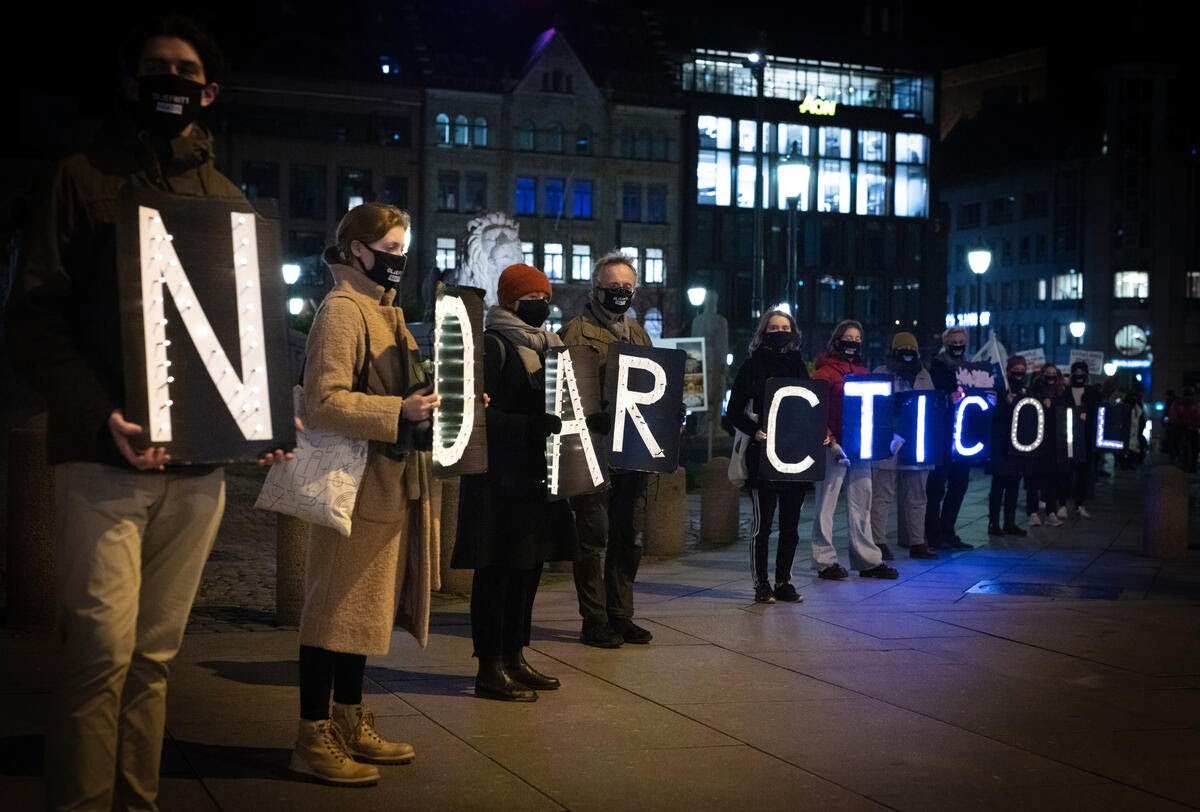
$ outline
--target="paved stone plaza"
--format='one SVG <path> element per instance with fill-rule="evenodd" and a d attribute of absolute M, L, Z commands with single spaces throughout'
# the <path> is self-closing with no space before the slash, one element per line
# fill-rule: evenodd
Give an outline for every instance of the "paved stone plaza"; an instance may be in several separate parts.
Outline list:
<path fill-rule="evenodd" d="M 230 476 L 230 507 L 172 677 L 161 805 L 164 810 L 509 809 L 1156 809 L 1200 807 L 1200 551 L 1169 563 L 1142 557 L 1139 472 L 1098 483 L 1093 519 L 986 543 L 986 478 L 973 479 L 960 527 L 962 537 L 982 547 L 929 562 L 911 561 L 898 550 L 899 580 L 813 581 L 803 543 L 794 578 L 805 599 L 801 604 L 754 605 L 745 542 L 642 563 L 637 592 L 639 620 L 656 635 L 653 644 L 610 651 L 582 647 L 570 575 L 547 572 L 536 604 L 532 664 L 563 679 L 563 688 L 527 705 L 478 700 L 472 694 L 473 664 L 465 598 L 439 596 L 427 650 L 397 631 L 390 656 L 368 661 L 368 701 L 384 734 L 414 743 L 418 757 L 411 767 L 385 767 L 378 787 L 344 791 L 290 780 L 286 768 L 297 722 L 296 631 L 273 626 L 274 517 L 250 510 L 254 476 Z M 41 752 L 47 707 L 49 632 L 0 632 L 0 795 L 5 809 L 41 809 Z M 693 539 L 699 515 L 698 496 L 687 497 Z M 812 506 L 806 506 L 800 536 L 809 538 Z"/>

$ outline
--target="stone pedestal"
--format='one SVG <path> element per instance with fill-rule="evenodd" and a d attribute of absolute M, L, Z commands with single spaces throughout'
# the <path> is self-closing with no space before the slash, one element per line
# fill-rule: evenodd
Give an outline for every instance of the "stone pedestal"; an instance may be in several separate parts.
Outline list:
<path fill-rule="evenodd" d="M 307 523 L 300 519 L 276 512 L 276 578 L 275 619 L 279 626 L 298 626 L 304 600 L 307 545 L 309 528 Z"/>
<path fill-rule="evenodd" d="M 441 517 L 440 522 L 441 538 L 440 555 L 441 591 L 466 595 L 470 595 L 473 575 L 473 570 L 450 569 L 450 560 L 453 552 L 457 530 L 457 521 L 459 509 L 460 481 L 458 477 L 441 480 Z"/>
<path fill-rule="evenodd" d="M 701 547 L 708 549 L 729 545 L 739 540 L 739 500 L 740 488 L 728 479 L 729 457 L 715 457 L 704 466 L 702 475 L 700 543 Z"/>
<path fill-rule="evenodd" d="M 648 555 L 661 556 L 677 555 L 683 552 L 686 535 L 686 510 L 685 506 L 686 470 L 680 466 L 672 473 L 660 475 L 650 480 L 645 501 L 644 553 Z"/>
<path fill-rule="evenodd" d="M 46 417 L 40 413 L 23 426 L 10 431 L 9 441 L 7 511 L 8 521 L 6 549 L 7 614 L 5 623 L 10 627 L 53 627 L 55 619 L 55 592 L 54 473 L 46 458 Z"/>
<path fill-rule="evenodd" d="M 1141 481 L 1143 504 L 1143 551 L 1145 555 L 1166 560 L 1180 560 L 1187 557 L 1188 545 L 1188 506 L 1187 475 L 1181 470 L 1172 465 L 1160 465 L 1145 470 Z"/>

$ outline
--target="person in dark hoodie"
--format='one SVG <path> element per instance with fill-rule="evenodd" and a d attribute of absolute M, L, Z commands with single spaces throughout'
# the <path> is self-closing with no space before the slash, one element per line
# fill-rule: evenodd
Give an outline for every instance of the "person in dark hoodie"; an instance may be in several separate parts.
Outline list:
<path fill-rule="evenodd" d="M 850 576 L 838 561 L 833 542 L 833 523 L 838 498 L 844 481 L 847 488 L 847 507 L 851 567 L 859 572 L 860 577 L 894 579 L 898 577 L 897 571 L 883 562 L 881 550 L 874 543 L 871 527 L 872 467 L 871 461 L 850 461 L 841 446 L 843 391 L 846 374 L 866 374 L 869 370 L 862 361 L 863 332 L 861 324 L 854 320 L 843 320 L 834 329 L 826 349 L 817 357 L 813 378 L 829 383 L 826 476 L 816 484 L 816 515 L 813 525 L 812 548 L 812 565 L 821 579 L 842 580 Z"/>
<path fill-rule="evenodd" d="M 1058 460 L 1056 432 L 1047 432 L 1044 442 L 1046 447 L 1043 465 L 1034 466 L 1026 480 L 1028 526 L 1035 527 L 1043 525 L 1039 513 L 1044 502 L 1047 524 L 1054 527 L 1062 526 L 1062 520 L 1057 513 L 1058 503 L 1058 480 L 1068 472 L 1061 470 Z M 1057 426 L 1059 410 L 1064 407 L 1064 397 L 1065 385 L 1059 370 L 1054 364 L 1045 364 L 1030 387 L 1029 395 L 1043 402 L 1048 426 Z"/>
<path fill-rule="evenodd" d="M 13 365 L 45 399 L 48 408 L 47 451 L 54 468 L 57 508 L 56 596 L 61 657 L 49 673 L 54 681 L 47 746 L 47 806 L 51 808 L 156 808 L 165 717 L 168 668 L 181 644 L 190 609 L 223 513 L 225 495 L 223 469 L 164 470 L 171 459 L 162 446 L 143 446 L 144 428 L 125 419 L 125 387 L 116 245 L 120 195 L 126 187 L 151 188 L 181 196 L 245 202 L 240 190 L 214 168 L 212 136 L 196 119 L 217 98 L 223 59 L 215 43 L 191 20 L 175 17 L 142 21 L 120 48 L 123 100 L 105 119 L 94 143 L 83 152 L 60 160 L 33 210 L 8 307 L 7 328 Z"/>
<path fill-rule="evenodd" d="M 944 461 L 931 471 L 927 481 L 926 538 L 929 545 L 935 549 L 962 550 L 974 549 L 972 545 L 965 542 L 955 533 L 955 525 L 969 484 L 969 463 L 964 459 L 954 457 L 950 449 L 953 408 L 947 410 L 947 420 L 943 434 L 945 446 Z M 943 348 L 931 361 L 929 369 L 935 388 L 947 395 L 952 408 L 962 396 L 957 376 L 958 369 L 964 362 L 967 344 L 967 330 L 962 327 L 951 327 L 942 336 Z"/>
<path fill-rule="evenodd" d="M 931 466 L 919 465 L 900 465 L 894 456 L 873 462 L 873 476 L 871 510 L 872 536 L 885 561 L 894 557 L 885 541 L 887 521 L 891 506 L 899 493 L 898 514 L 898 544 L 909 549 L 909 557 L 913 559 L 937 559 L 937 554 L 929 549 L 924 536 L 924 519 L 926 507 L 926 480 Z M 916 337 L 910 332 L 899 332 L 893 337 L 892 350 L 887 363 L 875 369 L 875 374 L 892 374 L 894 391 L 898 393 L 914 390 L 933 390 L 932 378 L 921 362 Z M 897 450 L 906 439 L 898 436 L 892 443 Z"/>
<path fill-rule="evenodd" d="M 1058 514 L 1060 519 L 1067 518 L 1067 496 L 1074 501 L 1076 516 L 1083 519 L 1092 518 L 1084 504 L 1092 494 L 1097 451 L 1091 443 L 1084 443 L 1085 455 L 1069 463 L 1068 489 L 1065 494 L 1060 491 L 1060 503 Z M 1070 367 L 1069 387 L 1064 392 L 1065 407 L 1076 407 L 1078 417 L 1083 426 L 1094 432 L 1097 409 L 1104 399 L 1099 386 L 1089 384 L 1089 366 L 1084 360 L 1076 360 Z"/>
<path fill-rule="evenodd" d="M 988 534 L 992 536 L 1027 536 L 1026 531 L 1016 525 L 1015 517 L 1021 479 L 1030 475 L 1032 461 L 1014 454 L 1009 450 L 1011 423 L 1014 406 L 1028 393 L 1027 364 L 1023 355 L 1008 356 L 1006 364 L 1007 390 L 1000 395 L 993 419 L 992 444 L 989 464 L 992 480 L 989 492 L 989 513 Z M 1053 430 L 1054 423 L 1045 423 L 1049 430 Z M 1043 458 L 1039 456 L 1033 464 L 1040 464 Z M 1003 526 L 1000 518 L 1003 509 Z"/>
<path fill-rule="evenodd" d="M 800 602 L 802 598 L 791 582 L 791 570 L 799 539 L 798 524 L 806 490 L 812 486 L 802 482 L 770 482 L 759 478 L 759 449 L 767 437 L 764 399 L 766 384 L 769 378 L 789 378 L 810 379 L 807 366 L 799 351 L 800 331 L 792 315 L 784 310 L 771 310 L 762 317 L 750 345 L 751 356 L 741 365 L 733 384 L 727 409 L 730 423 L 751 438 L 745 454 L 748 488 L 754 508 L 751 536 L 751 569 L 756 602 L 773 603 L 776 599 L 787 602 Z M 768 548 L 772 524 L 777 505 L 779 509 L 779 530 L 775 569 L 775 585 L 773 590 L 768 575 Z"/>

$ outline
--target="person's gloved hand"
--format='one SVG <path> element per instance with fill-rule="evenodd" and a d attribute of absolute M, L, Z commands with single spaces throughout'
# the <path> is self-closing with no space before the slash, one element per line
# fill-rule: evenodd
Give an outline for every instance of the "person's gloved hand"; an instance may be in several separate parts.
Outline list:
<path fill-rule="evenodd" d="M 557 416 L 546 412 L 545 414 L 533 416 L 530 420 L 531 429 L 535 435 L 542 437 L 547 437 L 553 434 L 560 432 L 562 428 L 562 420 Z"/>
<path fill-rule="evenodd" d="M 850 460 L 841 445 L 834 440 L 831 444 L 831 450 L 834 455 L 835 461 L 838 464 L 849 466 Z"/>
<path fill-rule="evenodd" d="M 608 434 L 612 428 L 612 418 L 607 412 L 603 411 L 586 416 L 585 423 L 589 431 L 603 436 Z"/>
<path fill-rule="evenodd" d="M 904 438 L 898 435 L 894 435 L 890 445 L 890 453 L 894 457 L 905 443 Z"/>

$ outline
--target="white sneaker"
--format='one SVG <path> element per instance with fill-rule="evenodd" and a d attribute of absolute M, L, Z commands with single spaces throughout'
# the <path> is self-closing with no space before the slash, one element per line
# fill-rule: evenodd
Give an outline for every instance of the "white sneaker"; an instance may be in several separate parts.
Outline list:
<path fill-rule="evenodd" d="M 1042 524 L 1040 517 L 1038 513 L 1029 513 L 1028 516 L 1028 526 L 1032 527 L 1041 526 Z"/>
<path fill-rule="evenodd" d="M 1060 519 L 1064 519 L 1068 518 L 1068 511 L 1066 506 L 1063 505 L 1058 508 L 1057 513 L 1057 517 Z"/>
<path fill-rule="evenodd" d="M 1048 513 L 1046 523 L 1050 526 L 1055 527 L 1059 527 L 1063 525 L 1063 521 L 1059 517 L 1057 513 Z"/>
<path fill-rule="evenodd" d="M 1081 518 L 1085 519 L 1089 519 L 1092 517 L 1090 513 L 1082 504 L 1077 507 L 1077 515 Z"/>

